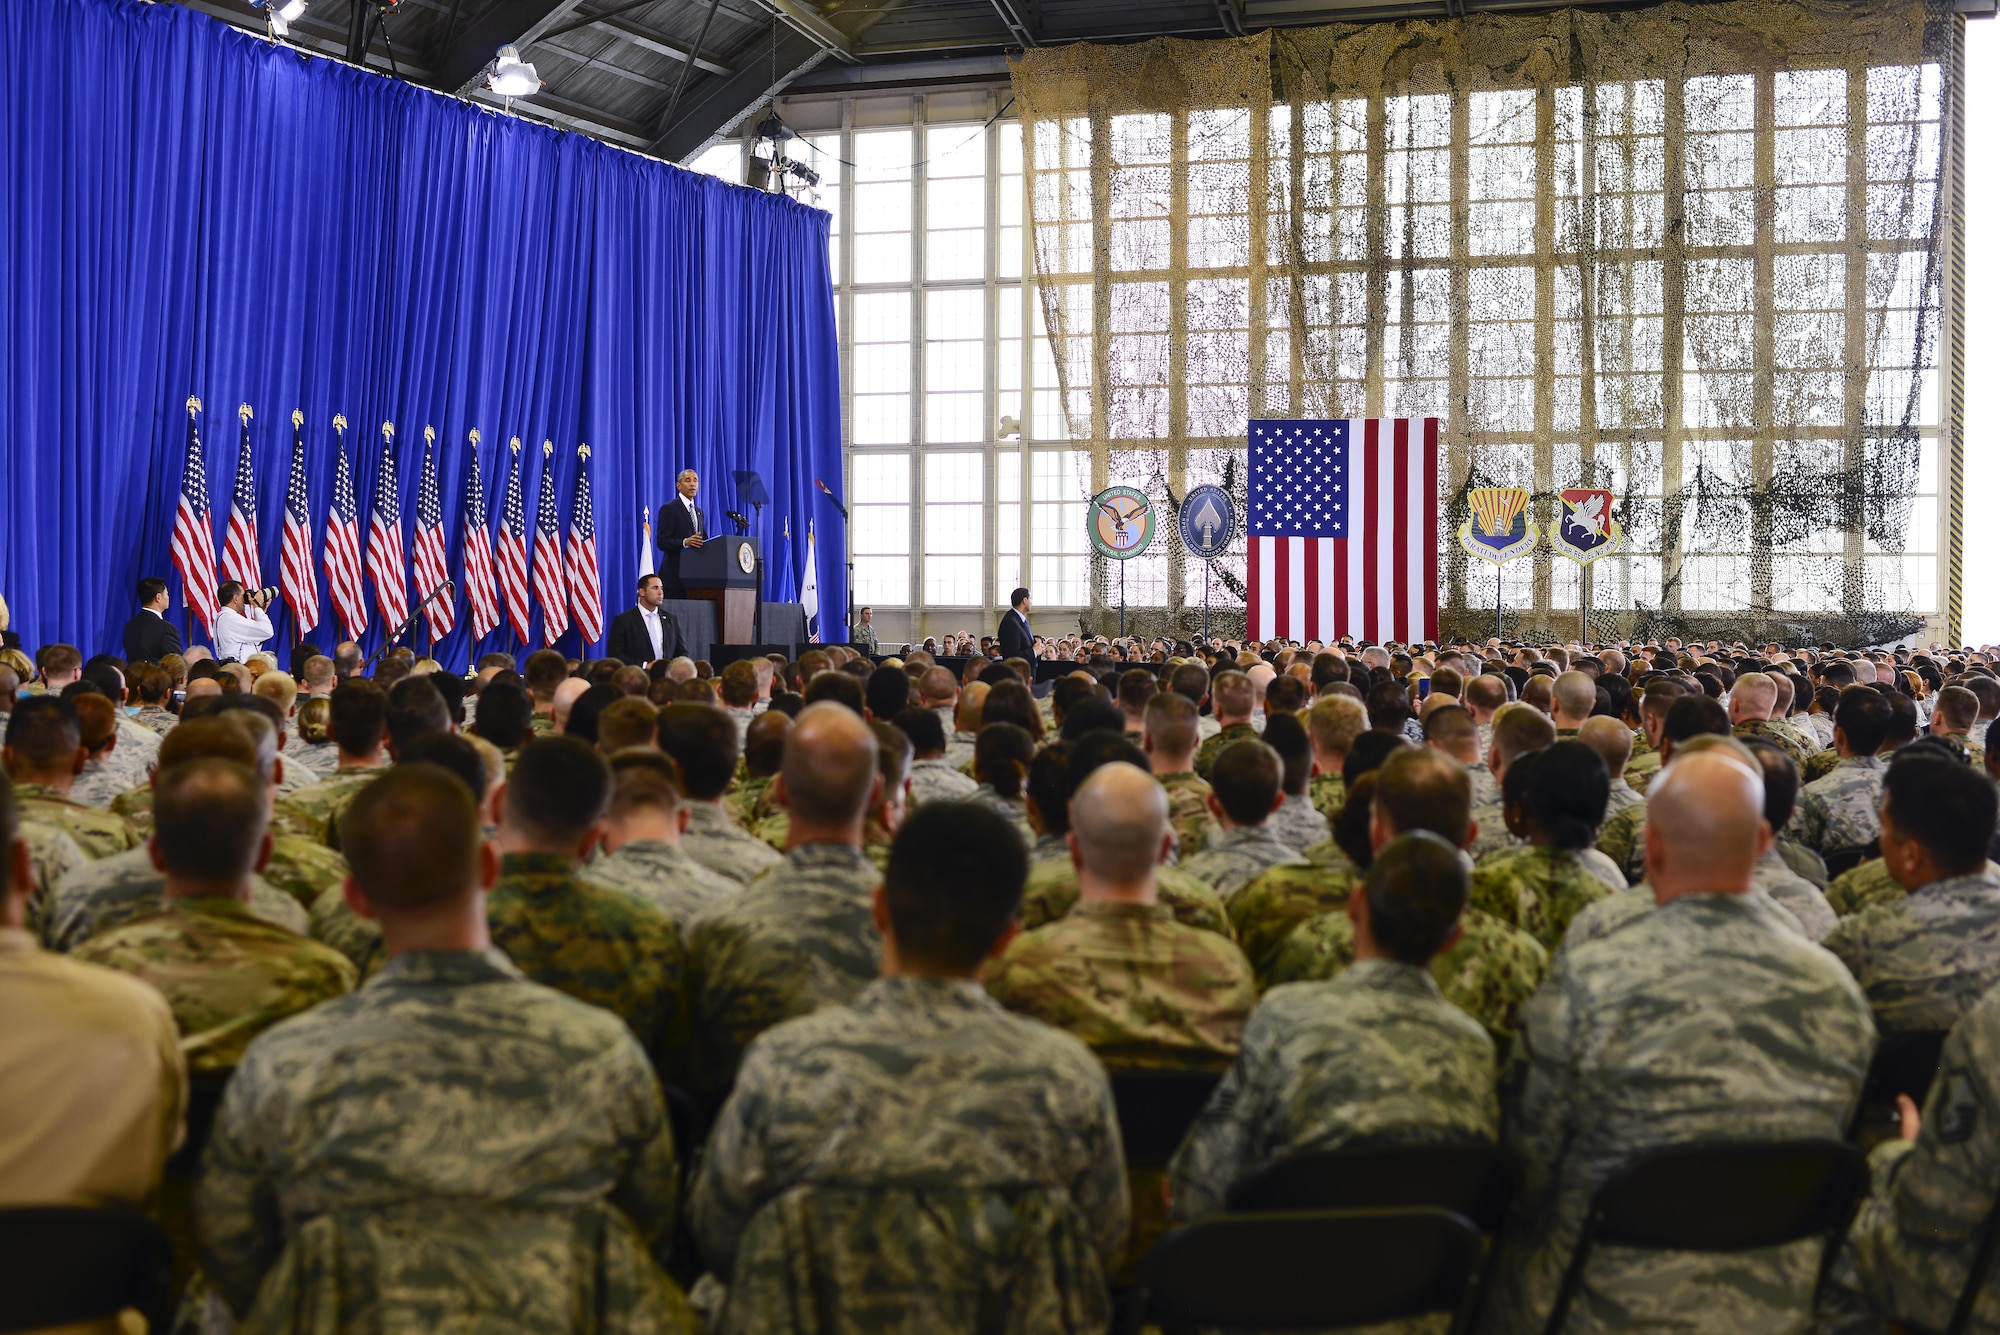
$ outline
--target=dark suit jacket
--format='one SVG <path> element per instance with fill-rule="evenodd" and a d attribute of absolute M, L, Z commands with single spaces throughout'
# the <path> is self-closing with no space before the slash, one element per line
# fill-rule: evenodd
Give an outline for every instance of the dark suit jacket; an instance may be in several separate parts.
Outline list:
<path fill-rule="evenodd" d="M 654 659 L 650 638 L 639 610 L 635 605 L 618 614 L 610 622 L 605 656 L 619 659 L 629 665 L 644 666 Z M 662 647 L 660 657 L 671 658 L 677 654 L 677 634 L 673 621 L 661 610 Z"/>
<path fill-rule="evenodd" d="M 182 653 L 183 648 L 179 632 L 172 624 L 156 614 L 142 609 L 126 623 L 123 633 L 123 642 L 127 660 L 157 662 L 166 653 Z"/>
<path fill-rule="evenodd" d="M 1034 662 L 1033 636 L 1024 618 L 1011 607 L 1001 618 L 996 634 L 1003 658 L 1018 657 Z"/>
<path fill-rule="evenodd" d="M 663 555 L 660 573 L 667 597 L 676 599 L 686 596 L 680 577 L 680 565 L 684 540 L 697 532 L 681 499 L 677 496 L 660 508 L 654 530 L 656 541 Z M 699 532 L 705 539 L 714 535 L 707 528 L 704 516 Z"/>

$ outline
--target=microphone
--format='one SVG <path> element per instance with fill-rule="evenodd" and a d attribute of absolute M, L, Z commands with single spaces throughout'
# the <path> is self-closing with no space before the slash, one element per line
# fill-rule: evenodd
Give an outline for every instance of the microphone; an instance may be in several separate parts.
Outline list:
<path fill-rule="evenodd" d="M 831 497 L 833 494 L 828 486 L 822 479 L 815 477 L 814 482 L 817 489 L 823 493 Z"/>
<path fill-rule="evenodd" d="M 747 529 L 749 525 L 749 520 L 739 512 L 732 510 L 725 510 L 725 516 L 741 527 Z"/>
<path fill-rule="evenodd" d="M 815 477 L 813 480 L 815 487 L 833 503 L 845 522 L 848 518 L 848 512 L 844 505 L 821 478 Z"/>

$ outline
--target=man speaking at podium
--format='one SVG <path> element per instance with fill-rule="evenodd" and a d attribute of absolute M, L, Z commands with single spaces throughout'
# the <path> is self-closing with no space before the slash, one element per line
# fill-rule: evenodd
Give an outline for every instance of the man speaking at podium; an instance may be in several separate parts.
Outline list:
<path fill-rule="evenodd" d="M 705 523 L 696 502 L 699 486 L 699 475 L 691 468 L 679 473 L 676 484 L 677 497 L 660 508 L 654 530 L 657 543 L 663 555 L 662 577 L 665 597 L 679 599 L 687 596 L 679 574 L 683 550 L 701 548 L 707 535 Z"/>

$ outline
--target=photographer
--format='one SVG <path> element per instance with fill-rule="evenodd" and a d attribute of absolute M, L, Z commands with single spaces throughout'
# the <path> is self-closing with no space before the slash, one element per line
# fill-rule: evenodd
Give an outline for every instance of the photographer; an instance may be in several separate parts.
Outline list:
<path fill-rule="evenodd" d="M 216 657 L 223 660 L 244 661 L 275 633 L 264 609 L 276 590 L 268 588 L 247 592 L 239 582 L 231 580 L 221 584 L 216 592 L 219 609 L 215 626 Z"/>

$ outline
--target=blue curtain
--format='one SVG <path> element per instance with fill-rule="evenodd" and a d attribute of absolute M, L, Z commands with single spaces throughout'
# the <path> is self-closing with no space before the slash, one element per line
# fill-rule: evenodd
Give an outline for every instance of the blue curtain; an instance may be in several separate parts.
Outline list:
<path fill-rule="evenodd" d="M 825 214 L 257 39 L 188 9 L 123 0 L 55 0 L 0 7 L 0 38 L 11 72 L 0 92 L 0 147 L 11 197 L 0 215 L 0 584 L 23 640 L 116 652 L 139 576 L 169 576 L 180 622 L 184 600 L 168 559 L 185 444 L 185 399 L 198 396 L 218 551 L 238 452 L 238 404 L 250 403 L 264 578 L 277 583 L 293 409 L 304 411 L 322 620 L 308 640 L 329 647 L 339 638 L 320 557 L 338 413 L 346 415 L 364 534 L 382 448 L 381 423 L 392 420 L 405 535 L 414 516 L 425 425 L 437 428 L 447 547 L 456 577 L 463 524 L 498 516 L 510 437 L 521 438 L 529 524 L 538 486 L 554 485 L 567 528 L 581 443 L 588 443 L 606 621 L 633 601 L 643 516 L 669 497 L 681 467 L 700 470 L 709 514 L 736 507 L 732 470 L 760 472 L 773 499 L 762 515 L 767 598 L 792 601 L 803 572 L 808 520 L 817 532 L 819 598 L 832 639 L 845 609 L 844 525 L 812 481 L 841 479 L 837 351 Z M 450 667 L 491 649 L 521 650 L 506 627 L 473 644 L 461 588 L 455 629 L 435 650 Z M 489 515 L 462 515 L 467 468 L 481 467 Z M 368 648 L 384 633 L 370 582 Z M 288 613 L 279 615 L 279 647 L 296 639 Z M 588 654 L 573 628 L 559 646 Z"/>

